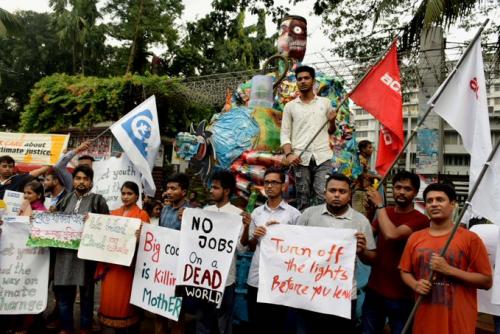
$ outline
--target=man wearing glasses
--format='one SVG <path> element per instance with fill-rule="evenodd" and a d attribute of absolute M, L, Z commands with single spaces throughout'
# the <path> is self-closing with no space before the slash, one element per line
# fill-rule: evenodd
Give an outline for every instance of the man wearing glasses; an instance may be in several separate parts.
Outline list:
<path fill-rule="evenodd" d="M 265 204 L 255 209 L 251 215 L 251 221 L 248 234 L 241 237 L 241 244 L 245 246 L 248 245 L 250 249 L 255 251 L 251 262 L 247 283 L 248 287 L 249 317 L 252 328 L 255 332 L 279 334 L 285 332 L 285 325 L 288 308 L 284 306 L 261 303 L 257 303 L 257 296 L 259 280 L 259 271 L 260 241 L 267 231 L 266 227 L 275 224 L 295 224 L 300 216 L 300 212 L 296 209 L 288 204 L 283 200 L 282 196 L 285 186 L 285 175 L 280 169 L 274 168 L 270 168 L 266 170 L 264 178 L 265 191 L 267 200 Z"/>

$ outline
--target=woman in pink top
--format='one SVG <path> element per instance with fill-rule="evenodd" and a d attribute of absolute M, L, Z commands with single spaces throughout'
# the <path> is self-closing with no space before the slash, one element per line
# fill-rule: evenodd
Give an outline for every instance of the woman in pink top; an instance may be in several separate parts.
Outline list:
<path fill-rule="evenodd" d="M 44 199 L 45 201 L 43 184 L 35 180 L 28 183 L 24 187 L 24 201 L 22 205 L 20 210 L 19 215 L 27 216 L 31 216 L 33 211 L 48 211 L 44 205 Z"/>

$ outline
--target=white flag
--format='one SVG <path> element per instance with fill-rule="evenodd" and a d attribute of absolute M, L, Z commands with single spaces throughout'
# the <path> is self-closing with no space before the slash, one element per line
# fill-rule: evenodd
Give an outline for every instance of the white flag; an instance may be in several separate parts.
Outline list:
<path fill-rule="evenodd" d="M 478 38 L 457 69 L 455 74 L 444 88 L 446 80 L 429 101 L 434 104 L 434 111 L 438 114 L 461 135 L 464 147 L 471 156 L 469 179 L 469 190 L 473 186 L 492 149 L 490 127 L 488 113 L 484 72 L 480 38 Z M 476 209 L 476 205 L 484 199 L 474 195 L 471 205 L 472 214 L 482 216 Z M 441 97 L 436 97 L 442 89 Z"/>
<path fill-rule="evenodd" d="M 160 142 L 159 124 L 158 120 L 155 96 L 151 96 L 110 127 L 113 134 L 123 149 L 125 153 L 135 166 L 135 167 L 142 175 L 142 180 L 144 184 L 144 192 L 150 196 L 154 196 L 156 189 L 152 175 L 152 170 L 156 156 L 159 150 Z"/>

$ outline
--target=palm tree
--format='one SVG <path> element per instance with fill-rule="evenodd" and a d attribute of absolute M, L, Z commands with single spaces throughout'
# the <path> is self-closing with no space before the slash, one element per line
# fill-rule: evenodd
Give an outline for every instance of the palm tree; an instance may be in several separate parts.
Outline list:
<path fill-rule="evenodd" d="M 411 45 L 418 40 L 421 33 L 434 25 L 442 26 L 447 29 L 460 18 L 470 14 L 476 5 L 481 2 L 478 0 L 423 0 L 418 7 L 411 21 L 404 27 L 403 44 Z M 397 0 L 383 0 L 377 7 L 374 20 L 374 27 L 381 15 L 400 5 L 401 1 Z"/>
<path fill-rule="evenodd" d="M 80 66 L 81 74 L 85 75 L 85 46 L 87 42 L 90 31 L 94 28 L 96 20 L 99 16 L 96 6 L 97 0 L 50 0 L 50 5 L 54 10 L 56 20 L 56 24 L 59 29 L 58 34 L 61 44 L 70 44 L 72 48 L 73 60 L 73 73 L 77 73 L 78 59 L 80 60 Z M 66 9 L 67 4 L 71 5 L 71 10 Z"/>
<path fill-rule="evenodd" d="M 0 38 L 4 37 L 9 33 L 11 33 L 22 28 L 22 25 L 20 21 L 17 16 L 1 8 L 0 9 Z"/>

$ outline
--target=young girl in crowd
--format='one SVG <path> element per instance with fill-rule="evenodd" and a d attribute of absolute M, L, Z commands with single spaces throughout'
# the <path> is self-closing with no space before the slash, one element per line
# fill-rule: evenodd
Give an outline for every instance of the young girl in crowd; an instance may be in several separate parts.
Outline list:
<path fill-rule="evenodd" d="M 24 187 L 24 201 L 22 205 L 20 210 L 19 215 L 26 216 L 31 216 L 33 211 L 48 211 L 44 205 L 44 199 L 45 201 L 43 184 L 36 180 L 34 180 L 27 183 Z"/>
<path fill-rule="evenodd" d="M 96 272 L 96 279 L 102 279 L 101 290 L 101 301 L 99 311 L 99 319 L 102 324 L 108 327 L 115 328 L 115 333 L 139 333 L 138 325 L 140 318 L 136 307 L 130 304 L 130 300 L 134 271 L 134 264 L 128 267 L 124 266 L 106 263 L 99 263 Z M 127 181 L 121 186 L 121 198 L 124 205 L 118 209 L 112 211 L 111 215 L 140 219 L 144 223 L 149 223 L 149 217 L 147 212 L 138 207 L 136 203 L 139 197 L 139 189 L 137 184 L 133 182 Z"/>

